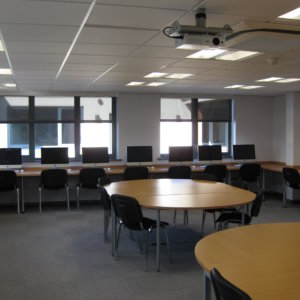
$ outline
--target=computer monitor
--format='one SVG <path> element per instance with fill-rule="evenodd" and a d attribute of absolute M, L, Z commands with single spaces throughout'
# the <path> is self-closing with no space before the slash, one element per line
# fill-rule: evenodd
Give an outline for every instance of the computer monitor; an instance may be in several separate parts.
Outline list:
<path fill-rule="evenodd" d="M 108 147 L 82 147 L 82 164 L 86 166 L 106 166 L 109 161 Z"/>
<path fill-rule="evenodd" d="M 151 165 L 153 161 L 152 146 L 127 146 L 127 164 L 130 165 Z"/>
<path fill-rule="evenodd" d="M 17 169 L 22 168 L 22 161 L 21 148 L 0 148 L 0 169 Z"/>
<path fill-rule="evenodd" d="M 193 161 L 193 146 L 170 146 L 169 149 L 169 162 L 186 163 L 194 162 Z"/>
<path fill-rule="evenodd" d="M 66 147 L 42 147 L 41 150 L 41 164 L 46 165 L 50 167 L 54 167 L 58 166 L 61 167 L 68 166 L 69 161 L 68 152 L 68 148 Z"/>
<path fill-rule="evenodd" d="M 198 146 L 198 160 L 201 162 L 205 162 L 209 163 L 215 161 L 222 160 L 222 149 L 221 145 L 202 145 Z"/>
<path fill-rule="evenodd" d="M 233 145 L 233 159 L 236 160 L 252 160 L 256 159 L 255 150 L 255 145 L 253 144 L 244 144 L 242 145 Z"/>

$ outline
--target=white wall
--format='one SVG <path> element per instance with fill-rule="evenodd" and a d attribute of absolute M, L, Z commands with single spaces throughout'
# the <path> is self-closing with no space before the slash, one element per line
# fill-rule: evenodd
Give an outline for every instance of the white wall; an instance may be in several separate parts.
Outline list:
<path fill-rule="evenodd" d="M 118 126 L 119 138 L 119 155 L 118 157 L 126 161 L 126 152 L 127 146 L 136 146 L 145 145 L 153 147 L 153 161 L 155 162 L 159 156 L 160 132 L 160 96 L 156 94 L 120 94 L 118 97 L 118 116 L 119 122 Z"/>
<path fill-rule="evenodd" d="M 273 97 L 247 96 L 234 96 L 234 118 L 236 135 L 235 144 L 255 144 L 256 154 L 256 159 L 259 160 L 270 161 L 273 157 Z"/>
<path fill-rule="evenodd" d="M 273 113 L 273 160 L 275 161 L 282 162 L 286 162 L 286 97 L 284 96 L 280 96 L 282 97 L 278 97 L 274 98 Z"/>

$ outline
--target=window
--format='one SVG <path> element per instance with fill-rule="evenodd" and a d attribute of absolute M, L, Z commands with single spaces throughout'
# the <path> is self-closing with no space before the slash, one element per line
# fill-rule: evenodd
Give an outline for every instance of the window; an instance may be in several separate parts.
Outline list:
<path fill-rule="evenodd" d="M 41 147 L 68 147 L 68 154 L 70 158 L 75 158 L 75 139 L 74 124 L 75 120 L 74 105 L 74 97 L 35 97 L 35 122 L 34 131 L 35 139 L 34 137 L 35 145 L 35 158 L 41 158 Z"/>
<path fill-rule="evenodd" d="M 41 147 L 68 147 L 68 153 L 70 158 L 80 160 L 81 147 L 104 146 L 109 148 L 110 157 L 114 157 L 116 152 L 115 146 L 116 132 L 116 99 L 108 97 L 46 97 L 14 97 L 0 96 L 0 148 L 8 148 L 17 147 L 22 149 L 23 161 L 32 161 L 41 157 Z"/>
<path fill-rule="evenodd" d="M 222 154 L 229 154 L 230 150 L 231 128 L 231 100 L 205 101 L 198 100 L 198 109 L 197 113 L 198 123 L 198 145 L 222 145 Z"/>
<path fill-rule="evenodd" d="M 29 155 L 29 102 L 28 97 L 10 97 L 0 96 L 0 148 L 22 148 L 22 155 Z"/>
<path fill-rule="evenodd" d="M 160 154 L 168 154 L 169 150 L 169 146 L 192 146 L 192 124 L 191 103 L 191 99 L 161 99 L 161 103 L 160 142 Z"/>
<path fill-rule="evenodd" d="M 80 138 L 81 136 L 80 145 L 80 154 L 83 147 L 108 147 L 109 154 L 112 154 L 112 99 L 110 98 L 100 97 L 102 98 L 80 97 Z"/>
<path fill-rule="evenodd" d="M 229 155 L 231 147 L 231 100 L 226 100 L 204 101 L 200 99 L 169 99 L 161 98 L 161 105 L 160 130 L 160 152 L 162 158 L 166 158 L 169 150 L 169 146 L 188 146 L 207 145 L 221 145 L 223 155 Z"/>

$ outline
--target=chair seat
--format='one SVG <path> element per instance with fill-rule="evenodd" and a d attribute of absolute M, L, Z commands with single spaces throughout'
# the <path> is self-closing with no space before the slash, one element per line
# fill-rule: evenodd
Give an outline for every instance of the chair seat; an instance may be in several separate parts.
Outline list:
<path fill-rule="evenodd" d="M 127 226 L 129 229 L 133 230 L 149 230 L 151 228 L 156 228 L 156 220 L 145 217 L 143 217 L 142 222 L 143 229 L 141 227 L 139 222 L 134 223 Z M 160 226 L 165 227 L 169 225 L 167 222 L 160 221 Z"/>
<path fill-rule="evenodd" d="M 229 223 L 234 223 L 238 224 L 242 223 L 242 213 L 240 212 L 227 212 L 223 213 L 217 218 L 216 223 L 220 222 L 223 223 L 229 221 L 231 222 Z M 245 214 L 244 219 L 245 224 L 249 224 L 251 221 L 251 217 L 247 214 Z"/>

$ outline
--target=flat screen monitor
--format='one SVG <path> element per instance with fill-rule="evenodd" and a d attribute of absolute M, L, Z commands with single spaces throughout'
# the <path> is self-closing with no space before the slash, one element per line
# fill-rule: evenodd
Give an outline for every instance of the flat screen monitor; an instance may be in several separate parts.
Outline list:
<path fill-rule="evenodd" d="M 82 164 L 86 165 L 97 166 L 101 166 L 108 163 L 109 161 L 108 147 L 83 147 L 82 150 Z"/>
<path fill-rule="evenodd" d="M 200 145 L 202 146 L 198 146 L 198 157 L 199 161 L 205 161 L 209 162 L 217 160 L 222 160 L 222 149 L 221 145 Z"/>
<path fill-rule="evenodd" d="M 233 156 L 234 160 L 252 160 L 256 158 L 255 151 L 255 145 L 253 144 L 244 144 L 242 145 L 233 145 Z"/>
<path fill-rule="evenodd" d="M 22 163 L 21 148 L 0 148 L 0 168 L 3 169 L 13 169 L 22 168 Z"/>
<path fill-rule="evenodd" d="M 147 164 L 151 164 L 153 160 L 152 150 L 152 146 L 128 146 L 127 149 L 127 163 L 130 164 L 143 164 L 143 165 Z"/>
<path fill-rule="evenodd" d="M 169 162 L 193 162 L 193 146 L 170 146 L 169 149 Z"/>
<path fill-rule="evenodd" d="M 41 164 L 45 165 L 54 166 L 58 165 L 62 167 L 64 165 L 68 165 L 69 161 L 68 152 L 68 148 L 66 147 L 42 147 L 41 150 Z"/>

